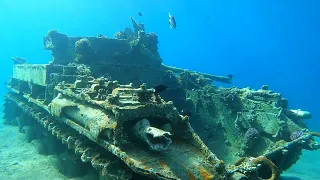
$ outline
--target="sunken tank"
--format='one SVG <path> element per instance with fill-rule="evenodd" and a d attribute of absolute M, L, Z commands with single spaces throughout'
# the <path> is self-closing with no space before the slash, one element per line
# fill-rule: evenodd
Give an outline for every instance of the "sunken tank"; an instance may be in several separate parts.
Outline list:
<path fill-rule="evenodd" d="M 133 29 L 127 28 L 115 34 L 115 39 L 100 35 L 96 37 L 71 37 L 53 30 L 43 38 L 43 47 L 52 52 L 52 61 L 47 64 L 14 63 L 12 76 L 7 84 L 9 91 L 5 96 L 4 109 L 4 117 L 6 125 L 17 125 L 20 132 L 25 132 L 29 139 L 44 138 L 36 131 L 46 131 L 73 154 L 78 155 L 83 163 L 90 164 L 98 171 L 101 179 L 231 179 L 235 180 L 246 179 L 279 179 L 280 174 L 298 161 L 303 149 L 316 150 L 319 146 L 312 136 L 319 136 L 319 133 L 309 132 L 303 120 L 311 118 L 311 114 L 306 111 L 289 109 L 287 100 L 278 93 L 273 92 L 265 85 L 260 90 L 232 88 L 218 88 L 214 86 L 215 82 L 227 83 L 231 84 L 232 78 L 190 71 L 164 65 L 157 50 L 158 38 L 155 33 L 146 33 L 143 24 L 136 23 L 131 17 Z M 153 87 L 163 83 L 171 88 L 160 94 L 154 93 Z M 192 113 L 190 117 L 184 114 L 182 110 L 188 110 Z"/>

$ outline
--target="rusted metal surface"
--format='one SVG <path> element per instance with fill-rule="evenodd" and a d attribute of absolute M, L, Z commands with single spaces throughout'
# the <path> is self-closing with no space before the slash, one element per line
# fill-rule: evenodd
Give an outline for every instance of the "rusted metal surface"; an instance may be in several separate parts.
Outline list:
<path fill-rule="evenodd" d="M 96 101 L 87 101 L 80 95 L 66 90 L 57 89 L 57 91 L 65 94 L 60 94 L 51 102 L 49 111 L 57 121 L 65 123 L 79 133 L 94 141 L 118 157 L 136 173 L 141 174 L 158 179 L 184 179 L 188 177 L 193 177 L 209 179 L 220 179 L 224 177 L 223 172 L 224 167 L 220 160 L 210 152 L 212 159 L 207 155 L 208 150 L 199 138 L 188 124 L 187 120 L 180 115 L 174 107 L 172 103 L 167 103 L 157 97 L 153 97 L 152 90 L 146 89 L 143 84 L 139 89 L 135 89 L 130 85 L 120 85 L 114 89 L 110 95 L 110 98 L 116 98 L 97 105 Z M 159 152 L 154 152 L 144 148 L 140 143 L 129 142 L 125 135 L 130 136 L 131 128 L 126 125 L 138 122 L 138 120 L 146 117 L 159 121 L 157 124 L 164 124 L 169 122 L 173 127 L 181 127 L 177 131 L 173 128 L 174 137 L 172 139 L 172 143 L 166 150 Z M 33 100 L 32 102 L 42 107 L 37 100 Z M 78 99 L 86 103 L 79 104 Z M 78 97 L 75 101 L 70 98 Z M 29 98 L 23 96 L 26 100 Z M 107 107 L 106 109 L 101 107 Z"/>
<path fill-rule="evenodd" d="M 306 135 L 302 136 L 293 141 L 289 142 L 281 142 L 284 144 L 279 144 L 275 147 L 271 147 L 267 152 L 255 158 L 253 157 L 244 157 L 240 159 L 233 165 L 228 165 L 226 168 L 229 173 L 234 175 L 230 177 L 237 179 L 236 177 L 240 178 L 243 177 L 247 177 L 251 173 L 250 178 L 255 179 L 261 179 L 256 172 L 258 169 L 260 173 L 269 172 L 272 174 L 264 174 L 270 177 L 269 180 L 275 180 L 279 179 L 280 173 L 290 167 L 292 163 L 295 163 L 298 159 L 300 155 L 302 148 L 307 149 L 319 149 L 320 145 L 313 141 L 311 133 Z M 263 164 L 263 166 L 259 168 L 256 164 Z"/>
<path fill-rule="evenodd" d="M 107 179 L 130 179 L 132 175 L 131 171 L 118 159 L 114 158 L 104 158 L 101 154 L 94 150 L 97 148 L 90 146 L 86 145 L 85 140 L 75 133 L 78 131 L 73 132 L 67 129 L 62 128 L 58 123 L 48 116 L 43 113 L 35 111 L 32 107 L 28 106 L 27 103 L 21 101 L 13 95 L 6 95 L 6 99 L 13 103 L 16 103 L 19 108 L 25 113 L 30 116 L 39 123 L 46 129 L 54 136 L 59 140 L 61 140 L 62 144 L 66 144 L 69 149 L 74 149 L 74 153 L 80 156 L 82 162 L 90 162 L 92 166 L 96 169 Z M 117 166 L 117 171 L 112 170 L 116 167 L 112 166 Z M 118 174 L 114 174 L 115 171 Z"/>
<path fill-rule="evenodd" d="M 119 99 L 112 101 L 116 104 L 107 103 L 108 107 L 112 107 L 112 112 L 108 112 L 115 116 L 108 119 L 108 115 L 104 114 L 102 119 L 105 121 L 103 128 L 108 129 L 113 131 L 114 137 L 107 139 L 96 139 L 97 136 L 92 137 L 91 128 L 86 129 L 83 124 L 78 126 L 72 121 L 60 118 L 67 124 L 91 139 L 97 142 L 111 152 L 123 160 L 131 169 L 137 173 L 146 175 L 154 178 L 183 179 L 188 176 L 212 178 L 221 178 L 224 176 L 217 174 L 217 167 L 223 169 L 223 165 L 220 165 L 220 160 L 213 155 L 211 161 L 203 149 L 197 147 L 196 145 L 205 146 L 192 130 L 190 126 L 182 125 L 184 132 L 176 132 L 176 138 L 167 150 L 162 152 L 152 152 L 132 142 L 128 143 L 124 143 L 123 135 L 132 130 L 124 128 L 126 123 L 134 122 L 144 117 L 159 118 L 158 121 L 164 118 L 173 122 L 173 125 L 178 126 L 182 123 L 188 123 L 187 121 L 183 122 L 183 118 L 178 113 L 170 103 L 166 104 L 161 102 L 153 101 L 152 96 L 142 95 L 149 98 L 141 100 L 139 97 L 144 91 L 147 95 L 152 90 L 135 89 L 129 86 L 122 86 L 111 91 Z M 195 138 L 189 138 L 187 142 L 182 136 L 189 134 Z M 80 117 L 75 112 L 75 115 L 70 115 L 79 121 Z M 97 116 L 100 117 L 91 123 L 98 123 L 101 116 Z M 68 106 L 65 110 L 68 114 L 74 111 L 68 111 Z M 116 121 L 116 125 L 112 130 L 112 125 Z M 76 94 L 69 97 L 79 97 Z M 121 143 L 121 147 L 114 146 Z M 94 112 L 100 108 L 96 107 Z M 195 169 L 195 166 L 200 167 Z M 52 101 L 54 105 L 55 100 Z M 88 110 L 91 108 L 84 108 Z M 181 137 L 179 139 L 179 133 Z"/>
<path fill-rule="evenodd" d="M 232 80 L 232 78 L 224 76 L 219 76 L 203 73 L 192 71 L 184 69 L 174 67 L 170 66 L 163 65 L 163 68 L 167 70 L 170 70 L 176 73 L 180 73 L 188 71 L 189 72 L 194 73 L 198 73 L 202 75 L 206 78 L 208 78 L 212 80 L 213 81 L 217 81 L 223 83 L 231 84 Z"/>
<path fill-rule="evenodd" d="M 144 83 L 138 88 L 134 88 L 132 84 L 126 85 L 121 85 L 116 82 L 107 82 L 103 85 L 98 85 L 95 80 L 91 80 L 86 88 L 77 88 L 76 84 L 62 85 L 55 86 L 56 97 L 47 105 L 42 101 L 34 98 L 30 95 L 25 93 L 21 96 L 21 92 L 13 87 L 7 87 L 14 93 L 24 101 L 35 105 L 51 116 L 53 121 L 46 121 L 41 113 L 37 113 L 17 98 L 13 96 L 6 97 L 16 103 L 26 112 L 32 113 L 30 115 L 56 136 L 65 144 L 71 147 L 75 148 L 75 152 L 81 155 L 83 162 L 90 161 L 93 167 L 99 167 L 100 172 L 105 171 L 110 162 L 106 160 L 99 160 L 99 152 L 93 152 L 90 147 L 84 147 L 76 138 L 65 133 L 57 124 L 64 123 L 80 134 L 95 142 L 102 147 L 117 157 L 135 173 L 155 179 L 224 179 L 234 174 L 246 172 L 255 171 L 257 166 L 250 159 L 242 162 L 246 165 L 231 166 L 233 165 L 227 165 L 208 149 L 190 125 L 188 121 L 188 117 L 184 117 L 178 113 L 172 102 L 166 102 L 160 97 L 153 94 L 153 89 L 147 89 Z M 165 133 L 170 133 L 161 130 L 162 125 L 169 124 L 172 129 L 171 143 L 165 148 L 157 152 L 144 145 L 139 138 L 134 138 L 134 125 L 145 118 L 150 119 L 150 125 L 151 129 L 155 126 Z M 290 155 L 296 155 L 294 147 L 298 148 L 301 144 L 301 139 L 280 146 L 274 150 L 270 150 L 263 156 L 273 161 L 278 166 L 280 167 L 279 172 L 291 166 L 291 162 L 286 162 Z M 96 94 L 101 89 L 105 89 L 109 94 L 106 95 L 104 100 L 97 100 Z M 311 136 L 304 137 L 304 144 L 312 144 Z M 281 162 L 277 162 L 277 158 L 283 156 Z M 129 171 L 125 177 L 130 177 Z M 283 155 L 288 151 L 289 156 Z M 315 149 L 317 145 L 314 145 L 311 149 Z M 100 163 L 105 161 L 105 165 Z"/>
<path fill-rule="evenodd" d="M 45 86 L 50 82 L 50 74 L 53 73 L 62 73 L 62 66 L 54 66 L 47 64 L 23 64 L 19 65 L 14 65 L 13 68 L 13 78 L 21 80 L 28 82 L 31 82 L 38 85 Z"/>
<path fill-rule="evenodd" d="M 182 143 L 174 141 L 170 147 L 166 152 L 160 153 L 155 153 L 147 150 L 141 149 L 137 151 L 138 147 L 134 144 L 130 144 L 120 149 L 106 143 L 105 144 L 106 148 L 122 159 L 130 167 L 137 173 L 142 174 L 158 179 L 188 179 L 191 177 L 195 177 L 195 179 L 223 179 L 225 174 L 224 175 L 223 170 L 224 166 L 221 160 L 218 164 L 214 164 L 209 161 L 207 161 L 203 154 L 197 149 L 187 144 Z"/>

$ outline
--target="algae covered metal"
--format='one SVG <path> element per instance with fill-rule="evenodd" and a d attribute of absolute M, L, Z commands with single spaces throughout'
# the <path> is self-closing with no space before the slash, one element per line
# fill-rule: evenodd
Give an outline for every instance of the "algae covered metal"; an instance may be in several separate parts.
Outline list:
<path fill-rule="evenodd" d="M 28 64 L 24 62 L 13 66 L 13 75 L 6 86 L 9 90 L 5 97 L 4 111 L 7 124 L 18 125 L 20 130 L 26 127 L 37 127 L 48 131 L 81 158 L 81 162 L 89 162 L 99 173 L 102 179 L 139 179 L 143 178 L 164 179 L 278 179 L 281 172 L 289 168 L 299 159 L 302 149 L 315 150 L 320 147 L 312 138 L 320 134 L 313 132 L 309 132 L 303 120 L 312 117 L 307 111 L 289 109 L 287 100 L 278 93 L 274 93 L 265 85 L 259 90 L 231 88 L 218 88 L 214 86 L 215 81 L 231 84 L 232 78 L 195 72 L 164 65 L 157 49 L 158 39 L 156 33 L 146 33 L 143 24 L 137 23 L 132 19 L 134 29 L 127 28 L 115 34 L 115 39 L 100 35 L 96 37 L 70 37 L 56 31 L 51 31 L 43 39 L 43 47 L 52 52 L 52 61 L 48 64 Z M 155 93 L 153 87 L 163 84 L 171 88 L 161 93 Z M 185 115 L 182 110 L 189 110 L 191 114 Z"/>

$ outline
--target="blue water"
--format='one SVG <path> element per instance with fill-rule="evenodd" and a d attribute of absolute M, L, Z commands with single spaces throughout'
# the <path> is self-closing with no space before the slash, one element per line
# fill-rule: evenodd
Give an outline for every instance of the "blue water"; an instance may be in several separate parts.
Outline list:
<path fill-rule="evenodd" d="M 1 70 L 0 83 L 5 82 L 12 73 L 12 63 L 9 57 L 14 56 L 26 57 L 30 63 L 47 63 L 51 58 L 50 52 L 42 49 L 42 38 L 49 30 L 53 29 L 71 36 L 95 36 L 101 33 L 107 36 L 113 37 L 114 33 L 131 25 L 130 16 L 134 17 L 138 22 L 144 22 L 147 32 L 155 32 L 159 37 L 159 48 L 160 54 L 165 64 L 218 75 L 225 75 L 232 74 L 234 77 L 233 86 L 259 88 L 264 84 L 268 84 L 271 89 L 282 94 L 285 98 L 289 99 L 289 106 L 294 109 L 299 108 L 313 112 L 313 119 L 307 122 L 312 131 L 319 131 L 320 107 L 319 84 L 320 56 L 320 0 L 301 1 L 295 0 L 242 0 L 187 0 L 138 0 L 134 1 L 124 0 L 111 1 L 101 0 L 88 1 L 82 0 L 0 0 L 0 48 Z M 168 22 L 168 12 L 172 13 L 177 21 L 177 29 L 170 29 Z M 4 87 L 0 86 L 1 103 L 5 91 Z M 141 17 L 137 15 L 139 11 L 144 15 Z"/>

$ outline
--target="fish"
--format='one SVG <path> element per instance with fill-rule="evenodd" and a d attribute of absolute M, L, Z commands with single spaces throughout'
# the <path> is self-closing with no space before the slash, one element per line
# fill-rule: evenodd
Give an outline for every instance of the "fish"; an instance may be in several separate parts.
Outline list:
<path fill-rule="evenodd" d="M 233 75 L 229 74 L 228 76 L 231 80 L 233 77 Z"/>
<path fill-rule="evenodd" d="M 175 29 L 176 27 L 176 21 L 173 15 L 171 15 L 170 11 L 169 14 L 169 24 L 172 29 Z"/>
<path fill-rule="evenodd" d="M 205 19 L 211 19 L 211 17 L 210 16 L 206 16 Z"/>
<path fill-rule="evenodd" d="M 157 94 L 161 92 L 163 92 L 167 90 L 168 86 L 161 84 L 162 85 L 155 86 L 154 89 L 154 93 Z"/>
<path fill-rule="evenodd" d="M 188 109 L 183 109 L 181 112 L 182 115 L 185 116 L 189 116 L 189 118 L 192 114 L 190 110 Z"/>
<path fill-rule="evenodd" d="M 142 13 L 140 12 L 137 13 L 139 14 L 137 15 L 142 16 Z"/>
<path fill-rule="evenodd" d="M 26 59 L 25 58 L 17 57 L 9 57 L 13 60 L 14 64 L 22 64 L 26 63 Z"/>

